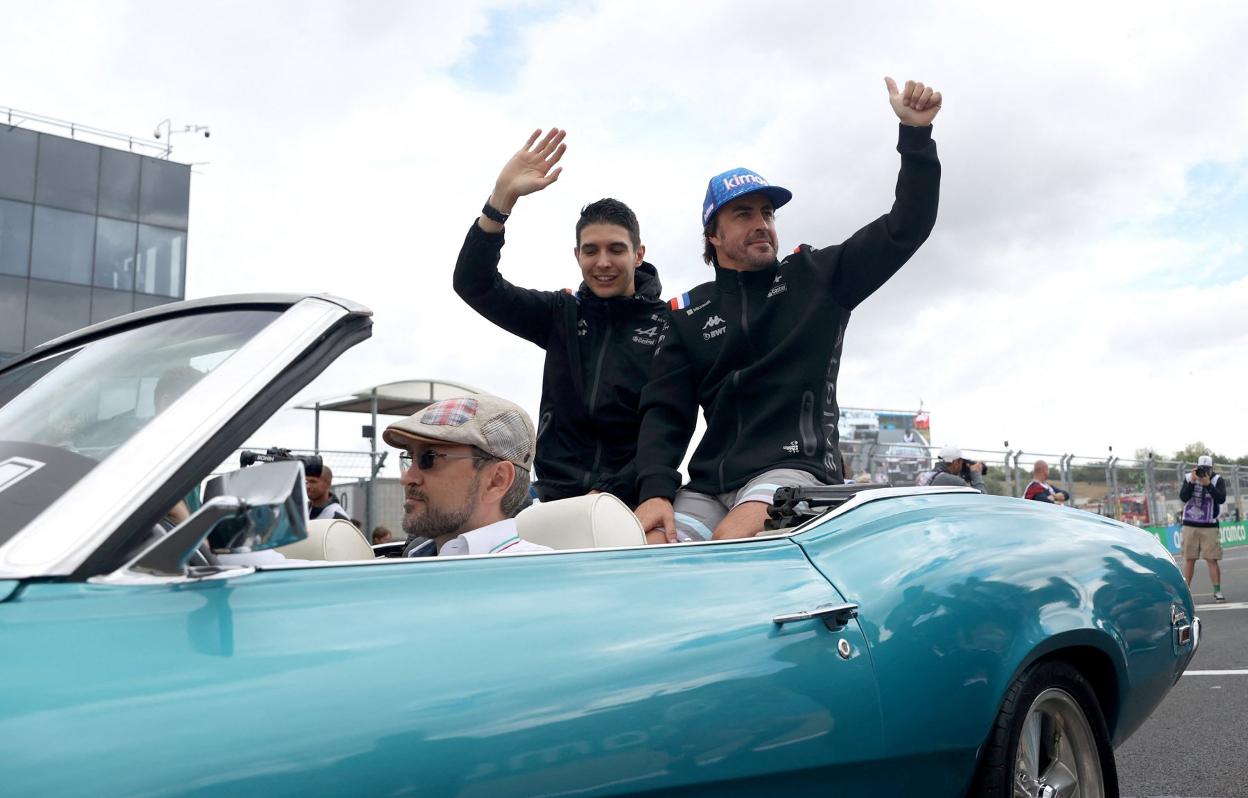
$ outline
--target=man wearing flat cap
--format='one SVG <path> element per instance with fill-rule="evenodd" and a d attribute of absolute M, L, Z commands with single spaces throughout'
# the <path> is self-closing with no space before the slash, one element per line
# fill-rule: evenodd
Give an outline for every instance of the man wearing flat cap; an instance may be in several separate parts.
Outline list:
<path fill-rule="evenodd" d="M 530 475 L 535 451 L 535 433 L 531 419 L 518 405 L 498 397 L 480 394 L 438 401 L 412 416 L 389 425 L 382 436 L 387 444 L 402 450 L 399 456 L 405 497 L 403 527 L 409 539 L 406 556 L 415 556 L 414 545 L 432 539 L 438 556 L 546 551 L 547 547 L 521 540 L 513 517 L 530 504 Z"/>
<path fill-rule="evenodd" d="M 885 78 L 891 105 L 901 123 L 897 148 L 902 158 L 892 209 L 840 244 L 817 249 L 803 244 L 781 261 L 774 212 L 792 198 L 791 192 L 742 167 L 712 177 L 701 211 L 706 262 L 714 267 L 714 278 L 671 301 L 649 381 L 641 396 L 642 421 L 637 454 L 639 505 L 636 512 L 651 540 L 661 535 L 665 540 L 749 537 L 763 530 L 767 509 L 777 488 L 838 484 L 844 479 L 837 430 L 837 384 L 843 339 L 851 311 L 895 274 L 927 238 L 936 220 L 940 167 L 930 126 L 941 105 L 941 94 L 911 80 L 900 91 L 892 78 Z M 679 468 L 701 406 L 707 428 L 688 465 L 690 482 L 682 488 Z"/>

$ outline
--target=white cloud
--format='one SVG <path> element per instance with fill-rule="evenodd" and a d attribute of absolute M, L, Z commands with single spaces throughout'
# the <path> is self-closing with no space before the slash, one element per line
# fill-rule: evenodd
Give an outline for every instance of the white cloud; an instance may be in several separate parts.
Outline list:
<path fill-rule="evenodd" d="M 923 398 L 939 439 L 990 447 L 1007 438 L 1033 449 L 1095 453 L 1153 445 L 1165 451 L 1200 437 L 1226 452 L 1248 453 L 1248 432 L 1222 418 L 1181 412 L 1184 402 L 1215 384 L 1224 397 L 1245 392 L 1248 377 L 1231 366 L 1245 343 L 1235 323 L 1248 286 L 1218 270 L 1242 256 L 1244 240 L 1226 226 L 1184 225 L 1241 197 L 1248 136 L 1248 108 L 1235 97 L 1247 69 L 1239 53 L 1248 13 L 1234 4 L 909 4 L 608 2 L 597 4 L 342 4 L 23 6 L 9 55 L 31 78 L 3 99 L 14 106 L 144 135 L 159 118 L 213 125 L 213 139 L 178 138 L 174 158 L 211 163 L 195 168 L 189 255 L 189 295 L 258 290 L 330 291 L 361 301 L 376 310 L 376 333 L 304 392 L 316 396 L 403 377 L 439 376 L 506 393 L 536 409 L 542 352 L 475 317 L 450 291 L 450 274 L 460 242 L 502 163 L 535 126 L 569 128 L 565 176 L 546 192 L 522 201 L 509 228 L 503 270 L 515 283 L 553 289 L 576 284 L 571 228 L 582 203 L 610 194 L 633 205 L 669 296 L 707 278 L 696 219 L 707 176 L 730 166 L 746 164 L 796 192 L 780 219 L 781 245 L 836 243 L 888 208 L 897 167 L 894 123 L 881 76 L 926 79 L 947 96 L 935 133 L 944 166 L 940 219 L 930 241 L 896 277 L 857 311 L 847 337 L 840 398 L 847 404 L 913 407 Z M 1235 177 L 1222 183 L 1192 180 L 1197 166 Z M 1218 333 L 1181 335 L 1194 319 Z"/>

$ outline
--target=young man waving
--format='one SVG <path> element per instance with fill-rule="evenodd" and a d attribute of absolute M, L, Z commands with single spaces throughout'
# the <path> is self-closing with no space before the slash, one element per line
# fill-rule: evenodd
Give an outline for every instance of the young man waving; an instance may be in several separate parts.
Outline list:
<path fill-rule="evenodd" d="M 665 540 L 746 537 L 762 532 L 768 506 L 777 487 L 841 483 L 843 474 L 838 445 L 836 391 L 843 338 L 851 311 L 893 275 L 925 241 L 936 219 L 940 169 L 930 125 L 941 105 L 941 94 L 910 80 L 900 92 L 892 78 L 885 78 L 891 105 L 901 123 L 897 148 L 902 160 L 892 209 L 838 245 L 817 249 L 804 245 L 780 262 L 774 215 L 793 195 L 747 169 L 734 169 L 711 178 L 702 211 L 706 261 L 714 266 L 714 279 L 673 300 L 652 375 L 642 397 L 643 420 L 638 455 L 640 505 L 636 512 L 648 533 L 661 531 Z M 703 409 L 708 427 L 689 464 L 690 483 L 681 489 L 678 467 L 693 431 L 699 404 Z"/>
<path fill-rule="evenodd" d="M 583 280 L 577 292 L 528 290 L 509 283 L 499 272 L 504 226 L 520 198 L 545 188 L 557 180 L 562 168 L 556 166 L 566 150 L 564 130 L 552 129 L 544 135 L 538 129 L 502 169 L 482 213 L 469 230 L 453 275 L 455 290 L 474 310 L 504 329 L 546 350 L 536 452 L 537 493 L 544 502 L 594 492 L 610 492 L 632 506 L 636 505 L 636 444 L 640 420 L 638 405 L 658 339 L 663 305 L 657 272 L 644 258 L 637 219 L 625 203 L 605 198 L 584 207 L 576 226 L 575 255 Z"/>

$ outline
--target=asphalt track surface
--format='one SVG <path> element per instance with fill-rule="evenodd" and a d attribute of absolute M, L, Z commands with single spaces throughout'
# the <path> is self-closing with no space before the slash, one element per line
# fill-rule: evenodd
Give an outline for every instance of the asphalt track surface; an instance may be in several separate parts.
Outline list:
<path fill-rule="evenodd" d="M 1192 587 L 1198 615 L 1202 622 L 1202 638 L 1189 669 L 1146 722 L 1116 753 L 1121 795 L 1125 798 L 1248 798 L 1248 547 L 1228 548 L 1222 561 L 1222 583 L 1226 604 L 1214 604 L 1206 563 L 1198 561 Z"/>

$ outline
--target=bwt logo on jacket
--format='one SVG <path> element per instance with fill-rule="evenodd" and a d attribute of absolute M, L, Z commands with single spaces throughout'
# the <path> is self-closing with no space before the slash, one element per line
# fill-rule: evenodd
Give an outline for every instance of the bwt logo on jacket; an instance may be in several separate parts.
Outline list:
<path fill-rule="evenodd" d="M 717 315 L 713 315 L 707 319 L 703 329 L 703 334 L 704 340 L 708 340 L 726 333 L 728 327 L 719 325 L 725 325 L 725 320 Z M 717 328 L 708 333 L 706 330 L 713 327 Z"/>

